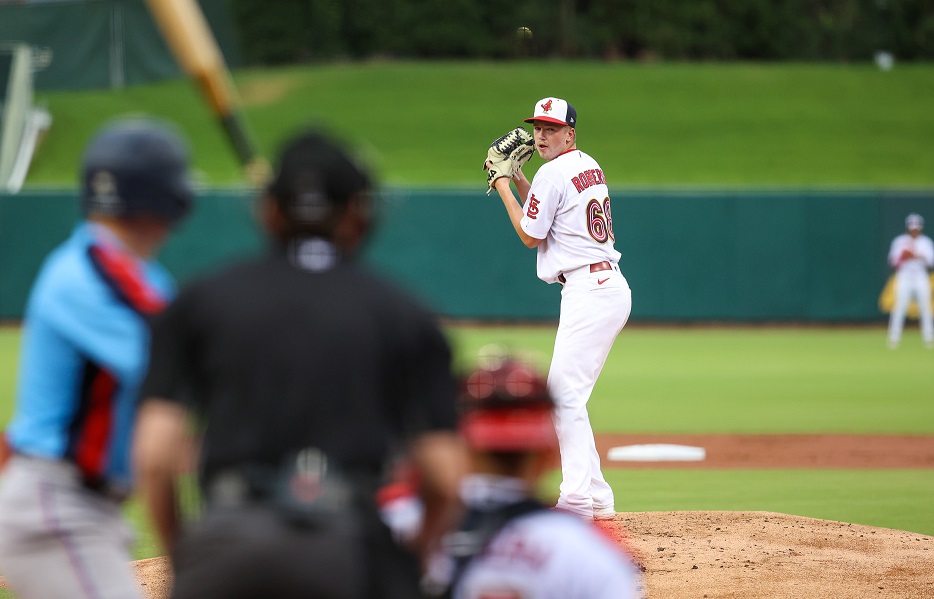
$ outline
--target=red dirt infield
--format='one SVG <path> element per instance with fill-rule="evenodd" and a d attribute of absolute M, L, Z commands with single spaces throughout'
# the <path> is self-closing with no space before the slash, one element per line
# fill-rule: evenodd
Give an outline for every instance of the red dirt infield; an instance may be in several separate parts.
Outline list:
<path fill-rule="evenodd" d="M 767 512 L 685 511 L 681 512 L 620 512 L 613 521 L 595 523 L 631 553 L 642 569 L 647 597 L 654 598 L 865 598 L 934 598 L 934 537 L 916 533 Z M 789 468 L 839 469 L 919 469 L 919 476 L 934 476 L 934 437 L 915 436 L 811 435 L 705 435 L 621 434 L 596 436 L 605 468 L 657 469 L 661 468 L 752 469 Z M 607 460 L 607 453 L 613 446 L 671 444 L 705 448 L 704 461 L 662 462 L 627 462 Z M 134 564 L 146 599 L 167 599 L 171 580 L 164 557 L 138 561 Z"/>
<path fill-rule="evenodd" d="M 656 469 L 663 468 L 705 468 L 714 469 L 747 468 L 751 469 L 790 468 L 845 469 L 851 468 L 888 469 L 934 468 L 934 436 L 803 434 L 747 435 L 608 434 L 597 434 L 596 441 L 603 467 Z M 608 460 L 607 455 L 609 448 L 644 444 L 670 444 L 703 447 L 706 451 L 705 460 L 696 462 L 637 462 Z"/>

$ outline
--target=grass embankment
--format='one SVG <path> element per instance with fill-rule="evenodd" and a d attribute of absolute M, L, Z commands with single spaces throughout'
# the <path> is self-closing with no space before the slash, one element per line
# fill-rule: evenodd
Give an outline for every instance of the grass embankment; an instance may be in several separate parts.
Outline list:
<path fill-rule="evenodd" d="M 309 66 L 267 70 L 244 70 L 235 74 L 249 122 L 264 152 L 270 156 L 284 135 L 303 124 L 321 120 L 362 146 L 389 186 L 480 185 L 485 181 L 479 166 L 491 139 L 520 124 L 538 98 L 554 94 L 568 99 L 579 109 L 579 146 L 599 159 L 612 186 L 629 187 L 855 187 L 931 186 L 934 182 L 934 113 L 929 106 L 934 93 L 934 65 L 900 65 L 886 73 L 870 65 L 784 64 L 655 64 L 545 61 L 473 63 L 375 63 Z M 241 174 L 218 126 L 189 82 L 183 80 L 110 91 L 41 93 L 37 100 L 47 104 L 55 120 L 29 175 L 26 185 L 73 185 L 81 148 L 95 129 L 112 115 L 141 111 L 175 119 L 192 140 L 194 159 L 202 180 L 210 185 L 240 182 Z M 526 170 L 531 175 L 541 162 L 535 157 Z"/>

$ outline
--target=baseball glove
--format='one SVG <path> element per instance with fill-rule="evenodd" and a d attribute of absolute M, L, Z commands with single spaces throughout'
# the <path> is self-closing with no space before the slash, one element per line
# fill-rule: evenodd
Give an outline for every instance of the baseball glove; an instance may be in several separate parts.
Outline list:
<path fill-rule="evenodd" d="M 530 158 L 534 151 L 534 142 L 532 136 L 523 128 L 519 127 L 497 139 L 490 145 L 483 167 L 487 172 L 488 195 L 493 191 L 495 180 L 502 177 L 512 178 L 518 171 Z"/>

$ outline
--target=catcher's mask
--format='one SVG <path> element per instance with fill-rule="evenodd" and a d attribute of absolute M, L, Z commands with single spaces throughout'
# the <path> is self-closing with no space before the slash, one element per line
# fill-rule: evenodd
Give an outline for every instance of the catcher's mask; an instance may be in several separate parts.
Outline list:
<path fill-rule="evenodd" d="M 483 451 L 529 451 L 553 448 L 557 443 L 552 416 L 554 403 L 547 389 L 546 382 L 534 369 L 513 359 L 506 359 L 487 368 L 481 368 L 471 373 L 462 380 L 460 400 L 461 414 L 460 427 L 462 436 L 470 448 Z"/>

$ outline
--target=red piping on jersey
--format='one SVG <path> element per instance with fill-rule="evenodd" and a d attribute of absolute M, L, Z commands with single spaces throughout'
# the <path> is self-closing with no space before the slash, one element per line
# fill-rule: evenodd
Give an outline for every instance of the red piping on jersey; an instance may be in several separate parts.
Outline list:
<path fill-rule="evenodd" d="M 555 158 L 559 157 L 565 154 L 579 150 L 575 147 L 564 151 L 565 152 L 562 152 L 557 156 Z"/>
<path fill-rule="evenodd" d="M 388 504 L 396 500 L 414 497 L 418 497 L 418 489 L 421 485 L 420 476 L 416 468 L 413 465 L 406 463 L 398 465 L 391 481 L 381 487 L 376 494 L 377 502 L 380 507 L 384 507 Z"/>
<path fill-rule="evenodd" d="M 418 493 L 415 487 L 411 483 L 401 481 L 385 485 L 378 490 L 376 495 L 378 506 L 384 507 L 393 502 L 398 500 L 418 497 Z"/>
<path fill-rule="evenodd" d="M 0 433 L 0 473 L 2 471 L 11 456 L 13 452 L 8 440 L 5 432 Z"/>
<path fill-rule="evenodd" d="M 102 477 L 107 461 L 107 452 L 110 440 L 114 416 L 114 398 L 117 388 L 117 382 L 114 376 L 105 370 L 96 369 L 85 388 L 87 393 L 82 399 L 86 404 L 83 419 L 78 430 L 74 448 L 74 461 L 87 480 L 92 482 L 97 481 Z"/>
<path fill-rule="evenodd" d="M 154 289 L 148 284 L 140 271 L 139 264 L 134 258 L 119 250 L 107 246 L 93 245 L 88 249 L 92 261 L 106 282 L 130 308 L 144 315 L 151 315 L 161 310 L 164 306 L 165 302 Z"/>

